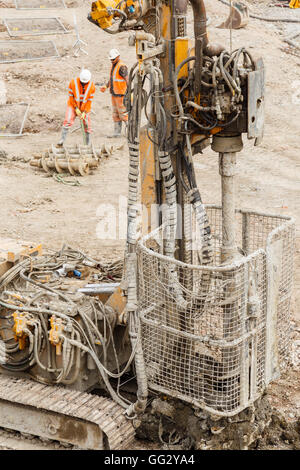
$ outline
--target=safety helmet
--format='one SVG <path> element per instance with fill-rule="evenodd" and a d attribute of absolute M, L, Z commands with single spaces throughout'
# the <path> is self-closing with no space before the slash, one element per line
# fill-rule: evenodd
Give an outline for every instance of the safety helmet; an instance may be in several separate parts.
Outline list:
<path fill-rule="evenodd" d="M 83 83 L 88 83 L 90 81 L 91 77 L 91 72 L 87 69 L 82 69 L 80 75 L 80 81 Z"/>
<path fill-rule="evenodd" d="M 120 57 L 120 52 L 116 49 L 111 49 L 109 53 L 109 59 L 112 60 L 116 59 L 119 55 Z"/>

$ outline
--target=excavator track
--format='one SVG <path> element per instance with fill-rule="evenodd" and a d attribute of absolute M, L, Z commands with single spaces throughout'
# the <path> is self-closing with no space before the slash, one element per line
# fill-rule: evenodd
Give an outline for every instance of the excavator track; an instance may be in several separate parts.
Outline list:
<path fill-rule="evenodd" d="M 7 450 L 53 450 L 57 451 L 58 450 L 69 451 L 77 448 L 69 444 L 64 443 L 60 443 L 47 439 L 43 439 L 32 435 L 21 433 L 17 431 L 0 429 L 0 451 Z"/>
<path fill-rule="evenodd" d="M 6 428 L 60 442 L 64 442 L 83 449 L 106 449 L 117 450 L 131 449 L 134 439 L 134 428 L 131 421 L 124 416 L 124 409 L 110 399 L 104 397 L 92 395 L 88 393 L 70 390 L 61 386 L 55 386 L 45 385 L 28 379 L 11 377 L 0 373 L 0 427 Z"/>

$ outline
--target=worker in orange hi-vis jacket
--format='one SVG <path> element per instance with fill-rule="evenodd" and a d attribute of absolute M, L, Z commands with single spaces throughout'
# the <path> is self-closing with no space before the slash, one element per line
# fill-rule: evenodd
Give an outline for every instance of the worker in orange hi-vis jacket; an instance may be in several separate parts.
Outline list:
<path fill-rule="evenodd" d="M 124 105 L 124 97 L 126 93 L 127 89 L 128 79 L 128 71 L 127 67 L 120 59 L 120 52 L 116 49 L 111 49 L 109 53 L 109 58 L 112 64 L 110 74 L 110 78 L 106 85 L 102 86 L 100 89 L 101 92 L 105 92 L 108 87 L 111 93 L 112 107 L 112 115 L 114 123 L 114 133 L 110 137 L 116 137 L 121 136 L 122 122 L 124 122 L 127 126 L 128 116 L 126 109 Z"/>
<path fill-rule="evenodd" d="M 90 145 L 90 135 L 92 131 L 90 117 L 91 106 L 95 91 L 95 86 L 91 79 L 91 72 L 86 69 L 82 69 L 79 77 L 71 80 L 68 91 L 69 97 L 64 121 L 62 130 L 61 139 L 57 145 L 62 146 L 65 142 L 69 128 L 73 125 L 74 121 L 77 115 L 84 122 L 86 145 Z"/>

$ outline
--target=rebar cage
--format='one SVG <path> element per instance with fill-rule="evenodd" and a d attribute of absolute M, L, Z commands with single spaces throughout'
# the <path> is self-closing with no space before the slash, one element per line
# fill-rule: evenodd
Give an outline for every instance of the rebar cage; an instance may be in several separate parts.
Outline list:
<path fill-rule="evenodd" d="M 0 63 L 11 63 L 25 61 L 37 60 L 41 60 L 51 58 L 59 58 L 60 56 L 57 50 L 56 46 L 54 42 L 49 40 L 31 41 L 7 40 L 9 41 L 0 41 Z"/>
<path fill-rule="evenodd" d="M 187 264 L 163 255 L 163 226 L 144 237 L 138 244 L 138 306 L 141 325 L 140 331 L 149 388 L 183 400 L 217 415 L 226 416 L 234 415 L 248 406 L 261 395 L 270 381 L 278 377 L 280 373 L 289 364 L 290 338 L 290 303 L 292 290 L 295 226 L 293 218 L 240 210 L 236 211 L 237 239 L 240 256 L 233 264 L 222 266 L 220 260 L 222 237 L 222 212 L 219 206 L 207 206 L 207 212 L 211 223 L 214 263 L 210 266 L 197 265 L 198 251 L 192 250 L 192 264 Z"/>
<path fill-rule="evenodd" d="M 65 4 L 64 0 L 15 0 L 15 3 L 16 9 L 22 10 L 41 9 L 50 9 L 67 8 Z"/>
<path fill-rule="evenodd" d="M 54 17 L 48 18 L 3 18 L 3 22 L 5 26 L 10 37 L 18 37 L 27 35 L 34 36 L 40 35 L 59 34 L 66 34 L 70 32 L 65 27 L 58 17 Z"/>

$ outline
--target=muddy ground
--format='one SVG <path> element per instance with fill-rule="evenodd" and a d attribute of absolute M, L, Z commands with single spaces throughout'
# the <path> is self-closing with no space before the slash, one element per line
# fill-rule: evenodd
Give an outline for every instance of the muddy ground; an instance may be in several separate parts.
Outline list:
<path fill-rule="evenodd" d="M 1 2 L 0 18 L 21 18 L 58 16 L 69 30 L 68 34 L 40 36 L 40 39 L 53 39 L 62 58 L 0 65 L 0 79 L 5 80 L 8 103 L 24 102 L 31 103 L 22 138 L 0 138 L 0 214 L 1 218 L 0 237 L 21 239 L 43 244 L 47 248 L 58 248 L 64 243 L 83 250 L 95 257 L 106 259 L 122 257 L 125 240 L 101 239 L 97 236 L 105 215 L 103 208 L 108 203 L 117 209 L 120 196 L 126 196 L 128 159 L 125 138 L 110 140 L 106 137 L 112 130 L 110 99 L 109 93 L 101 94 L 98 86 L 93 104 L 93 141 L 96 147 L 108 143 L 120 148 L 109 158 L 103 160 L 98 170 L 86 177 L 80 177 L 80 186 L 66 186 L 43 173 L 30 167 L 28 163 L 33 154 L 41 152 L 59 140 L 67 99 L 68 82 L 78 74 L 82 66 L 90 68 L 96 83 L 101 84 L 108 79 L 110 64 L 107 56 L 110 48 L 116 47 L 120 50 L 122 59 L 130 66 L 135 62 L 135 49 L 127 45 L 128 32 L 115 37 L 108 35 L 86 20 L 91 1 L 79 0 L 68 4 L 73 8 L 41 11 L 22 11 L 1 6 L 10 6 L 10 1 Z M 269 388 L 269 396 L 272 404 L 291 422 L 300 417 L 300 310 L 300 239 L 299 235 L 300 177 L 300 137 L 299 133 L 300 111 L 300 51 L 292 50 L 283 41 L 284 37 L 300 29 L 300 25 L 268 22 L 251 19 L 247 28 L 232 32 L 233 49 L 245 45 L 254 56 L 263 56 L 266 67 L 266 124 L 264 142 L 254 149 L 252 142 L 245 141 L 245 148 L 238 158 L 237 198 L 239 208 L 249 208 L 296 217 L 297 231 L 295 262 L 295 285 L 292 310 L 293 319 L 294 367 Z M 220 203 L 221 196 L 217 154 L 207 149 L 204 154 L 195 156 L 195 166 L 200 189 L 204 203 Z M 230 32 L 215 28 L 227 16 L 228 7 L 214 0 L 207 0 L 206 5 L 211 22 L 209 28 L 210 40 L 230 45 Z M 279 17 L 300 18 L 300 10 L 269 8 L 270 1 L 248 2 L 253 13 Z M 81 39 L 88 43 L 84 48 L 88 53 L 74 57 L 73 45 L 76 39 L 73 27 L 73 13 L 76 13 Z M 69 136 L 68 143 L 81 143 L 80 130 Z M 9 39 L 6 28 L 0 27 L 0 41 Z M 192 34 L 191 15 L 188 32 Z"/>

